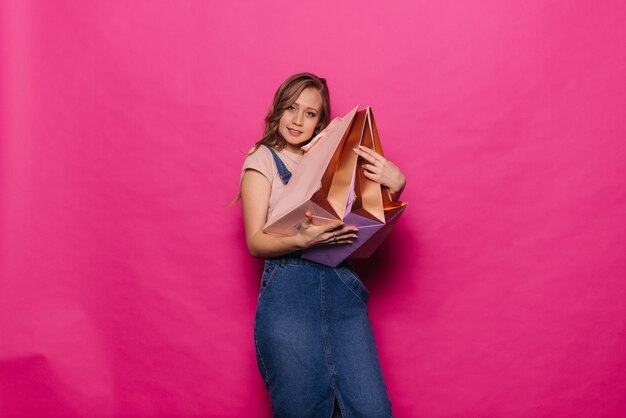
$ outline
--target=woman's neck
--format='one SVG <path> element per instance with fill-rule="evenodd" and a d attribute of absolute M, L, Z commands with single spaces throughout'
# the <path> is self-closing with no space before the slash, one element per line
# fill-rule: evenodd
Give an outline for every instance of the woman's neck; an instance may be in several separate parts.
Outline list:
<path fill-rule="evenodd" d="M 300 147 L 292 144 L 287 143 L 283 149 L 288 152 L 295 154 L 297 154 L 302 155 L 304 152 Z"/>

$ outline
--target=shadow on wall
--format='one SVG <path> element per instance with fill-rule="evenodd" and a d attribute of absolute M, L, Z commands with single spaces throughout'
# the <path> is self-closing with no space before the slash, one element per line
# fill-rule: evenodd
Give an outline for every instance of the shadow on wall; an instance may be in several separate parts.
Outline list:
<path fill-rule="evenodd" d="M 382 296 L 394 293 L 396 287 L 404 280 L 415 280 L 406 277 L 407 272 L 416 270 L 420 261 L 418 240 L 414 233 L 408 233 L 401 220 L 386 239 L 370 258 L 351 261 L 363 283 L 370 291 Z"/>

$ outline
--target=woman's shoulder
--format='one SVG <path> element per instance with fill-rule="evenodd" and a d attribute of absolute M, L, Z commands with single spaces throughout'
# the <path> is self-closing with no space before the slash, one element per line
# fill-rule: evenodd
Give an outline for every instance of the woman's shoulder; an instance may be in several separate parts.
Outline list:
<path fill-rule="evenodd" d="M 258 146 L 256 145 L 251 148 L 246 155 L 245 161 L 271 161 L 273 157 L 270 150 L 266 146 L 262 145 Z"/>
<path fill-rule="evenodd" d="M 271 182 L 274 161 L 271 152 L 267 147 L 262 145 L 257 147 L 255 144 L 249 151 L 245 159 L 242 169 L 242 174 L 247 169 L 252 169 L 260 172 L 266 176 Z"/>

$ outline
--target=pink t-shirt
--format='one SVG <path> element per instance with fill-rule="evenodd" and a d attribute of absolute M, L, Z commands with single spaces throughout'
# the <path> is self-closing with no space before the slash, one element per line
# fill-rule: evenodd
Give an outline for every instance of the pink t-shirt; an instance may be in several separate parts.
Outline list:
<path fill-rule="evenodd" d="M 278 174 L 278 170 L 270 150 L 265 146 L 260 146 L 258 150 L 252 154 L 247 156 L 242 167 L 241 177 L 242 179 L 246 169 L 251 169 L 257 171 L 267 178 L 271 186 L 268 213 L 268 219 L 278 202 L 285 187 Z M 302 158 L 302 154 L 297 154 L 284 149 L 276 152 L 287 168 L 293 173 Z"/>

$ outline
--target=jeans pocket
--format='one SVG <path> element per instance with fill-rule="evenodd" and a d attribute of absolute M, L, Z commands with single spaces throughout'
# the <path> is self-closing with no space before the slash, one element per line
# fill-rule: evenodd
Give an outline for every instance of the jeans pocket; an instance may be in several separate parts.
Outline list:
<path fill-rule="evenodd" d="M 335 271 L 343 283 L 365 304 L 367 304 L 369 297 L 369 292 L 355 273 L 349 269 L 344 267 L 342 268 L 336 268 Z"/>

